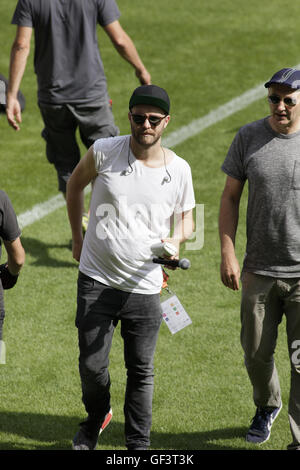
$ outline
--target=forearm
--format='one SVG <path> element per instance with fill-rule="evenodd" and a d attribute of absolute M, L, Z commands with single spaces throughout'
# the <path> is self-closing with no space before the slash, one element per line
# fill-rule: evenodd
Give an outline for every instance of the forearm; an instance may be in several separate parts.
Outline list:
<path fill-rule="evenodd" d="M 173 234 L 173 238 L 177 239 L 179 243 L 180 244 L 186 242 L 192 234 L 194 230 L 194 222 L 192 212 L 191 210 L 190 212 L 185 214 L 175 215 L 175 221 Z"/>
<path fill-rule="evenodd" d="M 67 205 L 68 215 L 72 233 L 72 250 L 74 259 L 80 261 L 81 252 L 83 243 L 82 222 L 82 217 L 84 209 L 84 190 L 86 186 L 94 181 L 97 175 L 95 167 L 93 146 L 91 146 L 85 156 L 80 161 L 74 170 L 67 183 L 66 199 Z"/>
<path fill-rule="evenodd" d="M 137 71 L 141 71 L 145 69 L 145 67 L 143 63 L 140 58 L 135 46 L 130 37 L 124 32 L 122 38 L 120 38 L 119 42 L 115 42 L 114 44 L 119 54 L 134 67 Z"/>
<path fill-rule="evenodd" d="M 240 268 L 238 260 L 235 253 L 235 239 L 238 223 L 239 206 L 236 200 L 223 198 L 221 202 L 219 221 L 219 230 L 221 249 L 221 264 L 220 269 L 221 279 L 224 285 L 229 288 L 237 291 L 239 288 Z"/>
<path fill-rule="evenodd" d="M 70 223 L 72 234 L 73 241 L 77 241 L 77 242 L 82 240 L 82 217 L 84 210 L 84 190 L 74 187 L 74 184 L 69 180 L 67 185 L 67 189 L 66 198 L 68 215 Z"/>
<path fill-rule="evenodd" d="M 235 240 L 238 223 L 239 215 L 239 205 L 234 200 L 228 199 L 223 198 L 221 202 L 220 212 L 219 219 L 219 232 L 221 248 L 221 256 L 232 255 L 235 251 Z"/>
<path fill-rule="evenodd" d="M 8 269 L 11 274 L 15 276 L 19 274 L 25 262 L 25 252 L 21 243 L 20 238 L 17 238 L 17 239 L 11 242 L 7 241 L 4 241 L 5 249 L 6 247 Z"/>
<path fill-rule="evenodd" d="M 131 39 L 121 26 L 119 22 L 115 21 L 104 28 L 114 46 L 122 58 L 132 65 L 133 68 L 135 69 L 136 75 L 142 84 L 151 84 L 151 77 L 145 66 L 142 61 L 132 40 Z"/>
<path fill-rule="evenodd" d="M 32 29 L 28 27 L 18 27 L 16 38 L 11 49 L 11 53 L 8 85 L 6 95 L 6 113 L 8 122 L 16 131 L 20 130 L 19 124 L 22 122 L 21 109 L 18 99 L 18 93 L 30 50 L 30 40 L 32 32 Z"/>
<path fill-rule="evenodd" d="M 193 210 L 187 212 L 174 215 L 174 224 L 172 236 L 164 241 L 170 241 L 177 249 L 177 255 L 179 256 L 180 245 L 190 238 L 194 230 Z"/>
<path fill-rule="evenodd" d="M 7 89 L 7 96 L 9 97 L 16 98 L 19 90 L 22 79 L 26 66 L 27 60 L 30 50 L 29 45 L 23 45 L 16 40 L 12 46 L 10 62 L 9 77 L 9 81 Z"/>

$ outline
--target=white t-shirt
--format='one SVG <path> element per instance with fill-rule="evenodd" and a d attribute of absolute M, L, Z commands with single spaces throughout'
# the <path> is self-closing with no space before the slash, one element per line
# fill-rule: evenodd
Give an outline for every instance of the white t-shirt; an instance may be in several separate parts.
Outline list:
<path fill-rule="evenodd" d="M 94 153 L 95 165 L 98 175 L 94 181 L 91 199 L 89 224 L 84 240 L 79 269 L 83 273 L 100 282 L 115 288 L 129 292 L 151 294 L 160 292 L 162 284 L 162 273 L 161 266 L 153 263 L 151 247 L 169 235 L 171 224 L 170 219 L 173 214 L 191 210 L 195 205 L 195 200 L 190 167 L 187 162 L 174 153 L 173 158 L 167 166 L 172 181 L 167 182 L 168 176 L 165 166 L 157 168 L 149 168 L 135 158 L 130 149 L 130 136 L 120 136 L 97 140 L 94 144 Z"/>

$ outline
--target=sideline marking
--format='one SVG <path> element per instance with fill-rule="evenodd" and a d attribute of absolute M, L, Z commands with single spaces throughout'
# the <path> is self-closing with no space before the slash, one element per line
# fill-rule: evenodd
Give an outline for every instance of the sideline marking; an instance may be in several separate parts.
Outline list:
<path fill-rule="evenodd" d="M 266 90 L 264 87 L 264 82 L 231 100 L 225 104 L 220 106 L 206 115 L 198 119 L 191 121 L 191 123 L 178 129 L 170 134 L 162 140 L 163 144 L 167 147 L 173 147 L 198 134 L 210 126 L 215 124 L 220 121 L 241 110 L 261 98 L 266 97 Z M 21 229 L 41 219 L 66 204 L 63 195 L 59 194 L 42 203 L 38 204 L 34 206 L 29 210 L 17 216 L 19 225 Z M 292 68 L 300 69 L 300 64 L 299 64 Z M 90 188 L 88 188 L 86 192 L 90 192 Z"/>
<path fill-rule="evenodd" d="M 263 83 L 258 86 L 247 91 L 241 95 L 220 106 L 206 115 L 190 122 L 188 125 L 184 126 L 168 135 L 163 141 L 163 144 L 168 147 L 175 146 L 196 135 L 212 125 L 213 125 L 222 120 L 239 111 L 261 98 L 266 97 L 266 90 Z"/>
<path fill-rule="evenodd" d="M 58 195 L 51 198 L 43 203 L 38 204 L 32 207 L 32 209 L 26 211 L 18 216 L 17 217 L 20 228 L 21 229 L 29 225 L 30 225 L 46 216 L 57 209 L 65 205 L 65 201 L 62 195 L 58 193 Z"/>

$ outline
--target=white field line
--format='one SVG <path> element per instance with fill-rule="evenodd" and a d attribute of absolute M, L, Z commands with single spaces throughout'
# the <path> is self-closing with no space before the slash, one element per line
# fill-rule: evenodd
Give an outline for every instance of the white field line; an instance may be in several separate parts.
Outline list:
<path fill-rule="evenodd" d="M 32 224 L 53 212 L 57 209 L 63 207 L 66 203 L 64 198 L 61 193 L 57 195 L 42 203 L 40 203 L 32 207 L 32 208 L 17 216 L 18 222 L 21 229 Z M 86 193 L 90 192 L 90 187 L 86 188 Z"/>
<path fill-rule="evenodd" d="M 211 126 L 248 106 L 257 100 L 266 96 L 266 90 L 262 83 L 258 86 L 251 89 L 221 106 L 210 112 L 206 115 L 190 122 L 188 125 L 184 126 L 170 134 L 163 140 L 163 144 L 167 147 L 173 147 L 198 134 L 207 128 Z"/>
<path fill-rule="evenodd" d="M 44 202 L 36 205 L 31 208 L 33 209 L 28 210 L 17 216 L 18 222 L 21 229 L 29 225 L 30 225 L 46 216 L 57 209 L 65 205 L 65 201 L 62 195 L 58 194 L 59 195 L 55 196 Z"/>
<path fill-rule="evenodd" d="M 244 93 L 212 111 L 203 117 L 192 121 L 187 125 L 180 128 L 163 139 L 163 145 L 167 147 L 171 148 L 198 134 L 210 126 L 245 108 L 257 100 L 266 96 L 266 90 L 263 83 L 262 83 L 257 86 L 249 90 Z M 18 221 L 21 228 L 28 226 L 41 219 L 66 204 L 63 195 L 59 194 L 42 203 L 33 206 L 30 210 L 26 211 L 18 216 Z M 298 69 L 300 68 L 300 64 L 294 67 Z M 90 188 L 86 190 L 89 192 Z"/>

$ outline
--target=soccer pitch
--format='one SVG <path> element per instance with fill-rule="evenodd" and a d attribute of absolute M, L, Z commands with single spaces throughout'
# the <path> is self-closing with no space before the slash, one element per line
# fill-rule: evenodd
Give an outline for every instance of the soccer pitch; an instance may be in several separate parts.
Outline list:
<path fill-rule="evenodd" d="M 300 63 L 298 15 L 298 4 L 278 0 L 242 2 L 237 0 L 172 0 L 145 2 L 134 0 L 119 0 L 121 23 L 132 38 L 152 77 L 152 82 L 167 89 L 171 99 L 171 120 L 165 136 L 176 153 L 188 161 L 192 169 L 197 204 L 204 205 L 204 246 L 199 250 L 182 249 L 181 256 L 191 259 L 192 268 L 187 271 L 170 271 L 170 288 L 176 292 L 193 323 L 173 336 L 163 323 L 160 333 L 155 360 L 155 385 L 151 449 L 250 450 L 258 448 L 245 442 L 245 435 L 254 411 L 251 388 L 244 366 L 239 337 L 239 309 L 240 293 L 226 290 L 219 278 L 218 210 L 225 177 L 219 169 L 238 127 L 268 114 L 267 102 L 259 86 L 277 70 Z M 5 293 L 6 315 L 3 338 L 6 344 L 6 364 L 0 366 L 0 450 L 68 450 L 78 425 L 84 418 L 77 362 L 77 333 L 75 324 L 77 266 L 70 251 L 70 230 L 64 205 L 23 228 L 22 241 L 27 254 L 26 263 L 16 288 Z M 55 169 L 46 162 L 44 143 L 41 137 L 42 124 L 36 100 L 36 80 L 33 70 L 33 46 L 21 87 L 27 101 L 20 133 L 15 133 L 8 125 L 4 115 L 0 113 L 0 188 L 8 192 L 18 216 L 58 195 Z M 127 114 L 129 96 L 138 83 L 130 66 L 122 60 L 99 27 L 99 41 L 115 118 L 122 135 L 130 132 Z M 113 421 L 99 440 L 98 450 L 124 450 L 124 429 L 123 406 L 126 376 L 124 367 L 122 340 L 116 328 L 110 360 Z M 282 389 L 283 409 L 273 427 L 271 438 L 259 450 L 284 450 L 290 441 L 287 411 L 290 378 L 284 322 L 280 325 L 276 359 Z M 1 30 L 0 74 L 8 75 L 9 55 L 16 28 L 10 22 L 16 2 L 0 0 Z M 245 244 L 245 216 L 246 198 L 244 194 L 242 202 L 236 251 L 242 263 Z M 171 140 L 190 124 L 199 123 L 198 130 L 188 133 L 182 141 Z M 242 106 L 229 109 L 229 104 L 243 95 L 245 99 Z M 253 100 L 250 92 L 258 88 L 258 94 Z"/>

